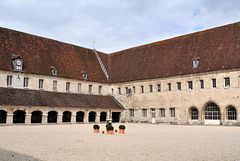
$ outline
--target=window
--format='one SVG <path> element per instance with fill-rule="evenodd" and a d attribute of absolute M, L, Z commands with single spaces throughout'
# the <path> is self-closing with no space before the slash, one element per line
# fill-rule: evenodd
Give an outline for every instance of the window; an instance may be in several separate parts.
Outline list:
<path fill-rule="evenodd" d="M 143 117 L 147 117 L 147 109 L 142 109 L 142 115 Z"/>
<path fill-rule="evenodd" d="M 89 93 L 92 93 L 92 85 L 89 85 L 89 91 L 88 89 Z"/>
<path fill-rule="evenodd" d="M 43 79 L 39 79 L 39 89 L 43 89 L 43 82 L 44 80 Z"/>
<path fill-rule="evenodd" d="M 130 117 L 134 117 L 134 109 L 130 109 Z"/>
<path fill-rule="evenodd" d="M 191 119 L 194 120 L 198 120 L 198 110 L 196 108 L 192 108 L 191 113 Z"/>
<path fill-rule="evenodd" d="M 57 90 L 57 81 L 53 81 L 53 90 Z"/>
<path fill-rule="evenodd" d="M 230 78 L 228 77 L 226 78 L 225 79 L 225 87 L 230 87 Z"/>
<path fill-rule="evenodd" d="M 24 78 L 24 87 L 28 87 L 29 78 L 25 77 Z"/>
<path fill-rule="evenodd" d="M 171 117 L 175 117 L 175 108 L 170 108 L 170 111 Z"/>
<path fill-rule="evenodd" d="M 189 81 L 188 84 L 188 89 L 191 90 L 193 89 L 192 81 Z"/>
<path fill-rule="evenodd" d="M 193 68 L 197 68 L 200 60 L 199 57 L 195 57 L 195 59 L 193 61 Z"/>
<path fill-rule="evenodd" d="M 152 110 L 152 118 L 156 118 L 156 113 L 155 108 L 150 109 Z"/>
<path fill-rule="evenodd" d="M 112 87 L 112 95 L 114 95 L 114 89 Z"/>
<path fill-rule="evenodd" d="M 171 83 L 168 83 L 168 91 L 171 91 Z"/>
<path fill-rule="evenodd" d="M 236 120 L 236 109 L 233 107 L 229 107 L 227 111 L 227 114 L 228 120 Z"/>
<path fill-rule="evenodd" d="M 118 92 L 120 96 L 121 94 L 121 88 L 118 88 Z"/>
<path fill-rule="evenodd" d="M 66 82 L 66 91 L 70 91 L 70 82 Z"/>
<path fill-rule="evenodd" d="M 133 92 L 135 95 L 135 86 L 133 86 Z"/>
<path fill-rule="evenodd" d="M 51 70 L 53 75 L 56 76 L 57 76 L 57 71 L 56 67 L 52 66 L 51 65 Z"/>
<path fill-rule="evenodd" d="M 212 87 L 215 88 L 216 88 L 216 79 L 212 79 Z"/>
<path fill-rule="evenodd" d="M 149 85 L 149 92 L 152 93 L 153 92 L 153 88 L 152 85 Z"/>
<path fill-rule="evenodd" d="M 102 95 L 102 86 L 99 86 L 98 91 L 99 96 L 101 93 Z"/>
<path fill-rule="evenodd" d="M 204 81 L 202 80 L 200 80 L 200 88 L 203 89 L 204 87 Z"/>
<path fill-rule="evenodd" d="M 213 103 L 208 104 L 205 108 L 205 119 L 208 120 L 220 120 L 220 111 L 219 107 L 215 104 Z"/>
<path fill-rule="evenodd" d="M 161 117 L 165 117 L 165 109 L 164 108 L 160 108 L 160 111 Z"/>
<path fill-rule="evenodd" d="M 126 96 L 128 93 L 128 87 L 125 87 L 126 92 Z"/>
<path fill-rule="evenodd" d="M 177 89 L 180 90 L 181 90 L 181 82 L 177 82 Z"/>
<path fill-rule="evenodd" d="M 7 79 L 7 86 L 12 86 L 12 76 L 9 76 L 8 74 Z"/>
<path fill-rule="evenodd" d="M 144 86 L 141 86 L 141 93 L 144 93 Z"/>
<path fill-rule="evenodd" d="M 157 84 L 157 91 L 160 92 L 161 92 L 161 84 Z"/>
<path fill-rule="evenodd" d="M 78 83 L 78 91 L 80 94 L 81 90 L 81 83 Z"/>

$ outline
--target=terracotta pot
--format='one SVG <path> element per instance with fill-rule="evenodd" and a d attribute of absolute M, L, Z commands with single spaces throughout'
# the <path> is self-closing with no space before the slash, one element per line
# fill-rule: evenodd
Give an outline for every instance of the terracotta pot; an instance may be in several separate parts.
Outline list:
<path fill-rule="evenodd" d="M 126 129 L 119 129 L 119 133 L 124 134 L 124 130 Z"/>
<path fill-rule="evenodd" d="M 99 133 L 99 129 L 94 129 L 94 133 Z"/>
<path fill-rule="evenodd" d="M 113 134 L 113 130 L 107 130 L 107 133 L 111 135 Z"/>

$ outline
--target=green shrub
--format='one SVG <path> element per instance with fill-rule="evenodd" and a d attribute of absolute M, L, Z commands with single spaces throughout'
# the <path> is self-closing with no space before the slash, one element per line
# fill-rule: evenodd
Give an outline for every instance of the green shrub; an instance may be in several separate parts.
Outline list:
<path fill-rule="evenodd" d="M 124 130 L 126 128 L 125 125 L 119 125 L 119 129 L 123 129 Z"/>
<path fill-rule="evenodd" d="M 108 125 L 106 126 L 107 130 L 114 130 L 114 127 L 112 125 Z"/>
<path fill-rule="evenodd" d="M 96 124 L 92 126 L 94 127 L 92 128 L 96 129 L 100 129 L 100 126 Z"/>

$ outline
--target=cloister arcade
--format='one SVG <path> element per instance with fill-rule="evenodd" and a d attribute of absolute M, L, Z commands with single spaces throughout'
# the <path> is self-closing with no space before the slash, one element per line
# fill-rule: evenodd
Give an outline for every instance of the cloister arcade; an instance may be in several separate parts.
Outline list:
<path fill-rule="evenodd" d="M 53 110 L 46 111 L 36 110 L 30 111 L 30 112 L 23 109 L 18 109 L 12 112 L 7 112 L 7 110 L 1 109 L 0 110 L 0 124 L 32 124 L 39 123 L 37 124 L 58 123 L 80 123 L 97 122 L 95 123 L 106 122 L 107 117 L 112 116 L 112 112 L 109 116 L 109 111 L 99 111 L 101 112 L 93 111 L 79 111 L 75 112 L 67 110 L 63 111 Z M 119 114 L 118 118 L 113 118 L 113 119 L 117 120 L 116 119 L 120 121 L 120 116 Z"/>

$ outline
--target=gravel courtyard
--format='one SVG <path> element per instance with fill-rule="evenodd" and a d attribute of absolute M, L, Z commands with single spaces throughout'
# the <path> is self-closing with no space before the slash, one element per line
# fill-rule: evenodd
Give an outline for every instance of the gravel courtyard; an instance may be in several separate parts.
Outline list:
<path fill-rule="evenodd" d="M 147 124 L 135 124 L 125 123 L 126 127 L 125 134 L 118 134 L 110 135 L 99 133 L 93 133 L 92 124 L 81 124 L 49 125 L 34 125 L 28 126 L 24 125 L 8 126 L 0 126 L 0 161 L 8 160 L 17 161 L 37 160 L 62 161 L 86 161 L 90 160 L 99 161 L 110 161 L 114 160 L 129 161 L 152 161 L 169 160 L 184 161 L 191 160 L 198 161 L 240 160 L 240 127 L 212 126 L 194 126 Z M 101 128 L 100 131 L 105 130 L 105 124 L 100 124 Z M 116 129 L 119 124 L 113 124 Z"/>

